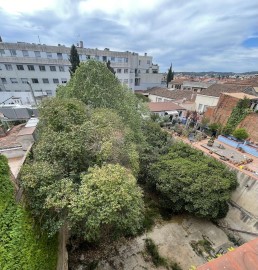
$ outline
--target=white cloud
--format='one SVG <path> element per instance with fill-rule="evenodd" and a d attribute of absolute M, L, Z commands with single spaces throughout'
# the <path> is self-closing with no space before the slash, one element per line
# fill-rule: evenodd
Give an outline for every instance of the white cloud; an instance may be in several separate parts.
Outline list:
<path fill-rule="evenodd" d="M 13 41 L 17 40 L 16 36 L 23 36 L 25 41 L 30 41 L 32 35 L 40 35 L 44 41 L 52 44 L 63 43 L 70 45 L 78 40 L 78 34 L 85 42 L 86 46 L 93 47 L 116 49 L 123 51 L 127 50 L 151 54 L 161 66 L 162 70 L 166 70 L 172 60 L 175 71 L 224 70 L 233 71 L 258 70 L 258 54 L 257 49 L 246 48 L 242 45 L 243 41 L 251 37 L 257 37 L 257 28 L 256 3 L 252 0 L 219 0 L 215 1 L 203 0 L 183 0 L 179 1 L 169 0 L 91 0 L 84 1 L 68 0 L 23 1 L 7 0 L 0 0 L 0 5 L 3 13 L 7 19 L 3 19 L 1 35 L 11 37 Z"/>

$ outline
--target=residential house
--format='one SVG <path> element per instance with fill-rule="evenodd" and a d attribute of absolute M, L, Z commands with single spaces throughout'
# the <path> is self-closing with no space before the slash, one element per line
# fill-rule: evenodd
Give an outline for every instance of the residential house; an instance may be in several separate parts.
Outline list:
<path fill-rule="evenodd" d="M 207 89 L 202 91 L 201 93 L 197 93 L 195 101 L 196 106 L 196 110 L 201 113 L 205 112 L 206 111 L 208 107 L 213 107 L 217 106 L 219 99 L 221 93 L 230 93 L 243 92 L 247 94 L 255 93 L 253 87 L 251 86 L 245 85 L 225 84 L 214 84 L 210 86 Z"/>
<path fill-rule="evenodd" d="M 160 115 L 158 116 L 163 116 L 168 115 L 174 117 L 181 117 L 185 116 L 186 110 L 186 109 L 172 102 L 150 102 L 149 101 L 148 106 L 151 112 Z"/>

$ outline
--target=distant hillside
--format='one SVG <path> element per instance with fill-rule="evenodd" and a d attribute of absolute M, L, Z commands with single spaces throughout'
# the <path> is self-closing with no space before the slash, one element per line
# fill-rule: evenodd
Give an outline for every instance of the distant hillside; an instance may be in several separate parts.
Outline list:
<path fill-rule="evenodd" d="M 253 71 L 241 73 L 227 72 L 220 72 L 212 71 L 206 72 L 202 71 L 204 72 L 175 72 L 175 74 L 179 74 L 191 76 L 195 76 L 216 75 L 226 76 L 241 75 L 251 75 L 258 74 L 258 71 Z"/>

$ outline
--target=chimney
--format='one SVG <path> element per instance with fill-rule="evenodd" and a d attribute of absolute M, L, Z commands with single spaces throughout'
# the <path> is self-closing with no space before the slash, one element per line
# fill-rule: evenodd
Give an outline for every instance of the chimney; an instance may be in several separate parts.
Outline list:
<path fill-rule="evenodd" d="M 147 53 L 143 54 L 146 56 L 147 56 Z"/>
<path fill-rule="evenodd" d="M 0 42 L 2 42 L 2 37 L 0 35 Z"/>
<path fill-rule="evenodd" d="M 80 48 L 83 48 L 83 41 L 80 41 Z"/>

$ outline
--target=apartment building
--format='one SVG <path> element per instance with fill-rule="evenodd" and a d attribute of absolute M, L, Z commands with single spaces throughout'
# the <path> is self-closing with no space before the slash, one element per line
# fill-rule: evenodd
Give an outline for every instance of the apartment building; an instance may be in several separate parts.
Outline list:
<path fill-rule="evenodd" d="M 70 64 L 69 60 L 70 48 L 63 45 L 53 46 L 23 42 L 11 43 L 0 42 L 0 103 L 7 103 L 35 104 L 35 99 L 39 100 L 46 96 L 55 96 L 57 85 L 65 85 L 70 78 L 69 68 Z M 164 74 L 159 73 L 159 66 L 153 64 L 153 58 L 145 53 L 143 56 L 136 53 L 127 51 L 125 52 L 111 51 L 107 48 L 103 50 L 86 48 L 83 47 L 83 42 L 79 43 L 77 49 L 81 61 L 85 61 L 92 59 L 103 62 L 110 61 L 113 68 L 119 81 L 133 91 L 136 90 L 144 90 L 156 86 L 160 86 L 164 85 Z"/>

